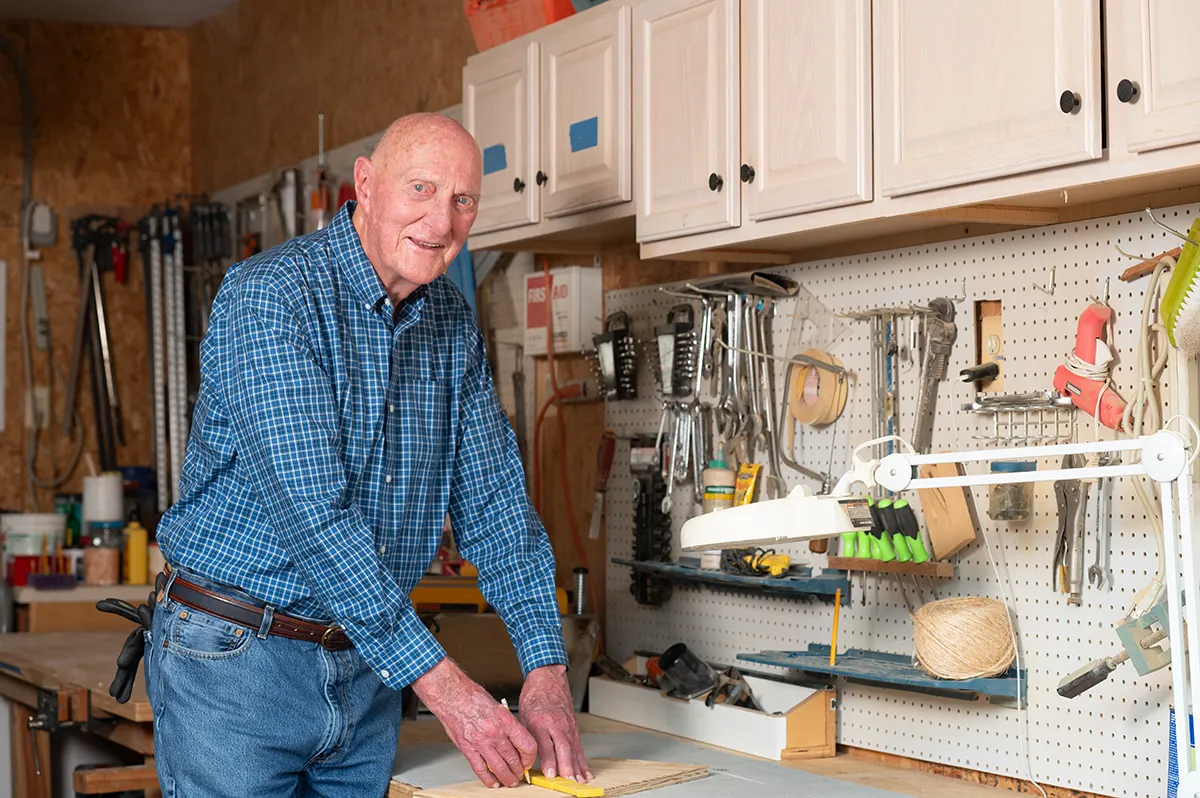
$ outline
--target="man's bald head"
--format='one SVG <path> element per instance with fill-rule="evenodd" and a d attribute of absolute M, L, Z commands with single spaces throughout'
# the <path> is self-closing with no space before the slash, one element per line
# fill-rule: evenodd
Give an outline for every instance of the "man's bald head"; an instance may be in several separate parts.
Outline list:
<path fill-rule="evenodd" d="M 396 304 L 418 287 L 433 281 L 453 262 L 464 245 L 477 214 L 482 174 L 482 154 L 473 137 L 456 121 L 439 113 L 418 113 L 399 118 L 388 127 L 369 158 L 357 158 L 354 169 L 357 204 L 352 220 L 364 250 L 385 288 Z"/>
<path fill-rule="evenodd" d="M 390 124 L 372 151 L 370 159 L 379 169 L 384 170 L 398 159 L 403 159 L 416 149 L 433 144 L 462 144 L 478 153 L 478 145 L 469 132 L 457 121 L 441 113 L 418 112 L 401 117 Z"/>

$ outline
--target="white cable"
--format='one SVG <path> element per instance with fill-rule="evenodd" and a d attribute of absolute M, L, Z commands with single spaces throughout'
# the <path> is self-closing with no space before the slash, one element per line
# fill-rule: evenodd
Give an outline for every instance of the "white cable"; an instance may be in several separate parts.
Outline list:
<path fill-rule="evenodd" d="M 1176 414 L 1167 420 L 1163 426 L 1164 429 L 1169 428 L 1173 421 L 1180 420 L 1185 421 L 1194 433 L 1193 443 L 1190 445 L 1193 450 L 1187 464 L 1189 468 L 1200 455 L 1200 426 L 1188 416 L 1181 414 Z"/>

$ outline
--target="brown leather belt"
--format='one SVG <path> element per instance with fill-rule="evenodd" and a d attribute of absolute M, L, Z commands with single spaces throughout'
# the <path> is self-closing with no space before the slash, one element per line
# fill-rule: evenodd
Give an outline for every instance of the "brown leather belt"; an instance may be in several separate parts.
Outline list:
<path fill-rule="evenodd" d="M 261 628 L 264 616 L 264 609 L 229 597 L 190 582 L 176 574 L 170 588 L 170 598 L 184 605 L 230 622 L 256 630 Z M 267 633 L 286 638 L 314 642 L 331 651 L 341 650 L 353 647 L 353 643 L 341 628 L 335 625 L 324 625 L 275 612 Z M 169 565 L 165 570 L 170 574 Z"/>

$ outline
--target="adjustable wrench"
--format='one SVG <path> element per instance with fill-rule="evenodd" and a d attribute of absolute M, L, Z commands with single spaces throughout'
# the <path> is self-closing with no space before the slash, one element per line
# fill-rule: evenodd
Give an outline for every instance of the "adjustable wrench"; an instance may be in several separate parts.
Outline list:
<path fill-rule="evenodd" d="M 937 402 L 938 386 L 946 375 L 949 356 L 957 335 L 957 327 L 954 322 L 955 312 L 953 302 L 947 298 L 936 298 L 929 303 L 933 313 L 925 320 L 924 359 L 916 416 L 916 428 L 912 443 L 917 453 L 928 453 L 932 444 L 932 435 Z"/>

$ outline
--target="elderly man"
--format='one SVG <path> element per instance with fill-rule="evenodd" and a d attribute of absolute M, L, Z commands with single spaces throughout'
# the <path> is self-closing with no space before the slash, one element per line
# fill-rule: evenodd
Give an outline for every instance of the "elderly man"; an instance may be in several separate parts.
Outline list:
<path fill-rule="evenodd" d="M 574 719 L 548 538 L 526 495 L 514 434 L 498 403 L 477 323 L 459 291 L 442 275 L 464 244 L 477 213 L 481 176 L 480 149 L 467 131 L 446 116 L 419 113 L 393 122 L 371 157 L 355 162 L 356 202 L 345 205 L 328 226 L 231 267 L 216 298 L 201 356 L 201 384 L 178 502 L 162 519 L 157 535 L 168 564 L 147 637 L 147 685 L 155 713 L 156 762 L 166 796 L 379 796 L 385 792 L 398 739 L 401 688 L 410 684 L 487 786 L 516 785 L 538 756 L 545 773 L 590 780 Z M 482 591 L 505 621 L 525 674 L 518 720 L 452 663 L 418 617 L 408 595 L 436 554 L 447 512 L 461 551 L 479 570 Z"/>

